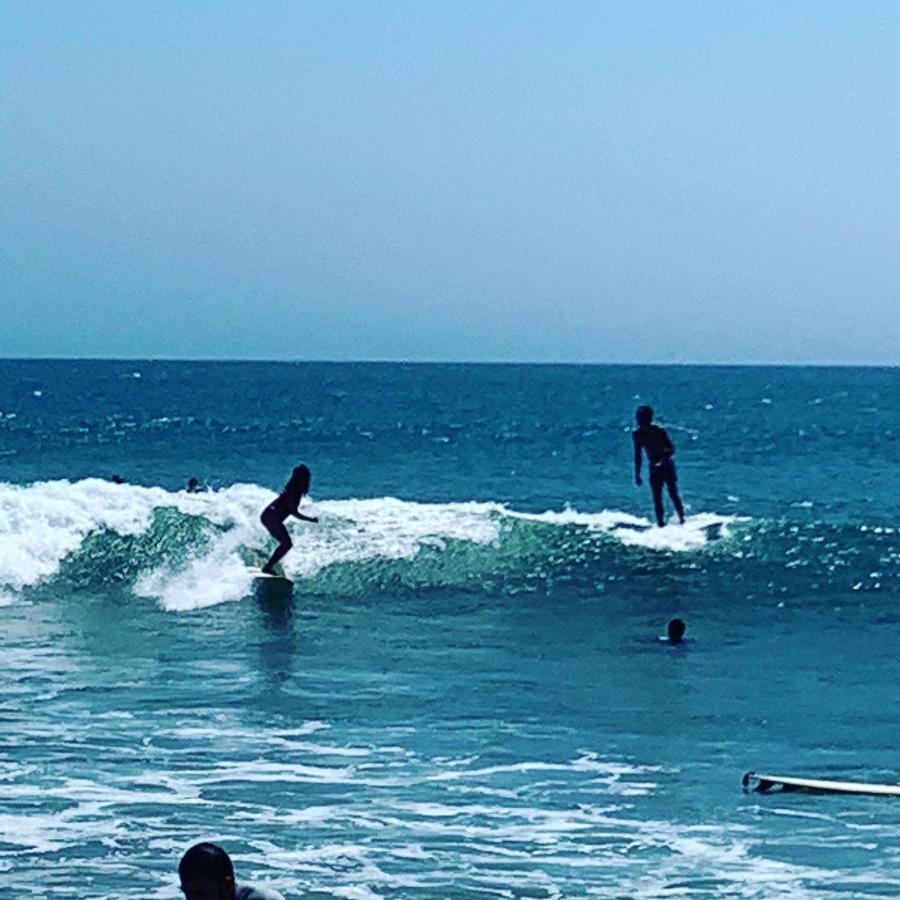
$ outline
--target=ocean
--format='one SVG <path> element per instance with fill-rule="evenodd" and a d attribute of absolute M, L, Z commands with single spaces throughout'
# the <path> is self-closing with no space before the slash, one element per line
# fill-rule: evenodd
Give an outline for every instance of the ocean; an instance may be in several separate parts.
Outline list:
<path fill-rule="evenodd" d="M 740 776 L 748 770 L 862 781 L 900 781 L 900 654 L 900 537 L 897 532 L 900 374 L 897 369 L 374 364 L 2 360 L 0 381 L 0 897 L 177 898 L 177 862 L 190 843 L 214 839 L 230 852 L 240 879 L 279 890 L 288 898 L 900 897 L 900 802 L 890 798 L 743 793 Z M 673 439 L 688 523 L 654 528 L 649 488 L 633 485 L 631 429 L 636 405 L 650 403 Z M 291 524 L 295 547 L 283 562 L 294 588 L 254 580 L 250 571 L 274 546 L 257 517 L 301 461 L 312 468 L 312 492 L 301 509 L 321 521 Z M 674 615 L 688 623 L 683 647 L 659 641 Z M 191 476 L 205 489 L 187 494 Z"/>

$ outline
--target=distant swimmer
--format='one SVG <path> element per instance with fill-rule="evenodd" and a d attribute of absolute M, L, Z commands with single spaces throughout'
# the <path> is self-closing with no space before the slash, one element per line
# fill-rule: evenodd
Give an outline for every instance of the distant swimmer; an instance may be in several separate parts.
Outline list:
<path fill-rule="evenodd" d="M 188 482 L 187 487 L 187 493 L 197 493 L 201 491 L 201 487 L 197 478 L 191 477 Z"/>
<path fill-rule="evenodd" d="M 224 849 L 213 843 L 205 842 L 193 846 L 185 852 L 178 866 L 181 890 L 187 900 L 283 900 L 282 895 L 274 891 L 245 884 L 236 884 L 232 860 Z"/>
<path fill-rule="evenodd" d="M 638 428 L 633 431 L 635 478 L 636 485 L 641 486 L 642 451 L 646 452 L 650 469 L 650 483 L 658 526 L 662 528 L 665 524 L 665 513 L 662 496 L 663 486 L 667 488 L 680 522 L 684 523 L 685 517 L 683 505 L 677 489 L 677 475 L 672 457 L 676 450 L 665 429 L 653 424 L 653 409 L 648 406 L 641 406 L 635 411 Z"/>
<path fill-rule="evenodd" d="M 268 562 L 261 568 L 264 573 L 275 574 L 274 567 L 292 547 L 292 542 L 284 522 L 288 516 L 293 516 L 301 520 L 313 523 L 318 522 L 318 518 L 306 516 L 299 513 L 298 508 L 303 497 L 308 494 L 311 481 L 311 472 L 305 464 L 294 468 L 291 478 L 280 495 L 261 513 L 261 522 L 279 543 Z"/>
<path fill-rule="evenodd" d="M 686 628 L 684 621 L 679 618 L 673 618 L 668 622 L 667 629 L 667 638 L 669 643 L 674 644 L 682 644 Z"/>

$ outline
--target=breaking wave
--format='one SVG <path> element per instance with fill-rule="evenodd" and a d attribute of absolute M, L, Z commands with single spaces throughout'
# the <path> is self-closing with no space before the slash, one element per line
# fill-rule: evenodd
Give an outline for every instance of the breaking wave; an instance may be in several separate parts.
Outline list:
<path fill-rule="evenodd" d="M 274 498 L 273 492 L 253 484 L 236 484 L 225 489 L 194 494 L 88 479 L 76 482 L 58 481 L 21 485 L 0 484 L 0 605 L 44 585 L 63 583 L 75 588 L 123 585 L 139 596 L 157 599 L 165 609 L 190 609 L 245 597 L 252 591 L 253 575 L 274 544 L 259 522 L 259 512 Z M 612 546 L 642 552 L 678 553 L 702 550 L 719 537 L 728 537 L 738 518 L 705 514 L 690 517 L 686 525 L 656 529 L 645 519 L 612 510 L 588 514 L 571 509 L 534 514 L 516 511 L 491 502 L 423 503 L 385 497 L 308 503 L 321 520 L 317 526 L 289 521 L 295 546 L 284 562 L 285 573 L 312 593 L 351 593 L 385 584 L 418 589 L 484 587 L 495 583 L 528 585 L 567 568 L 582 566 Z"/>

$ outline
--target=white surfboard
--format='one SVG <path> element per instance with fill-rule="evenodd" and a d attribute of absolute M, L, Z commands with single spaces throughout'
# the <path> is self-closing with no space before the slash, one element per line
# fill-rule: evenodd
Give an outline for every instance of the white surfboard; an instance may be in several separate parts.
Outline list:
<path fill-rule="evenodd" d="M 882 784 L 814 779 L 756 773 L 751 771 L 744 774 L 742 781 L 744 789 L 762 793 L 802 791 L 812 793 L 891 796 L 900 796 L 900 784 Z"/>
<path fill-rule="evenodd" d="M 722 530 L 728 522 L 722 521 L 695 523 L 689 519 L 682 525 L 676 519 L 668 521 L 665 528 L 680 529 L 686 531 L 702 532 L 709 541 L 718 540 L 722 535 Z M 626 522 L 617 523 L 612 528 L 627 530 L 638 533 L 659 532 L 658 526 L 649 524 Z"/>

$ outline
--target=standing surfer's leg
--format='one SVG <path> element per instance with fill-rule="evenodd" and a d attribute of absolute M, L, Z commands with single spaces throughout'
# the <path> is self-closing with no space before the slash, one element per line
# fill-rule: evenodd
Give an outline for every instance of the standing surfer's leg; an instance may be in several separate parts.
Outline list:
<path fill-rule="evenodd" d="M 671 464 L 671 469 L 666 479 L 666 484 L 670 497 L 678 515 L 680 523 L 684 525 L 685 517 L 684 508 L 677 487 L 677 477 L 673 464 Z"/>
<path fill-rule="evenodd" d="M 663 527 L 665 524 L 665 513 L 662 496 L 662 492 L 664 480 L 660 475 L 657 469 L 651 470 L 650 480 L 650 484 L 658 527 Z"/>
<path fill-rule="evenodd" d="M 271 556 L 268 562 L 262 567 L 262 571 L 270 574 L 274 574 L 274 567 L 292 547 L 292 541 L 286 527 L 283 522 L 273 517 L 264 515 L 261 518 L 262 523 L 274 538 L 280 543 Z"/>
<path fill-rule="evenodd" d="M 684 524 L 685 520 L 685 511 L 680 497 L 677 490 L 677 485 L 673 482 L 669 488 L 669 493 L 676 510 L 679 517 L 680 524 Z"/>

